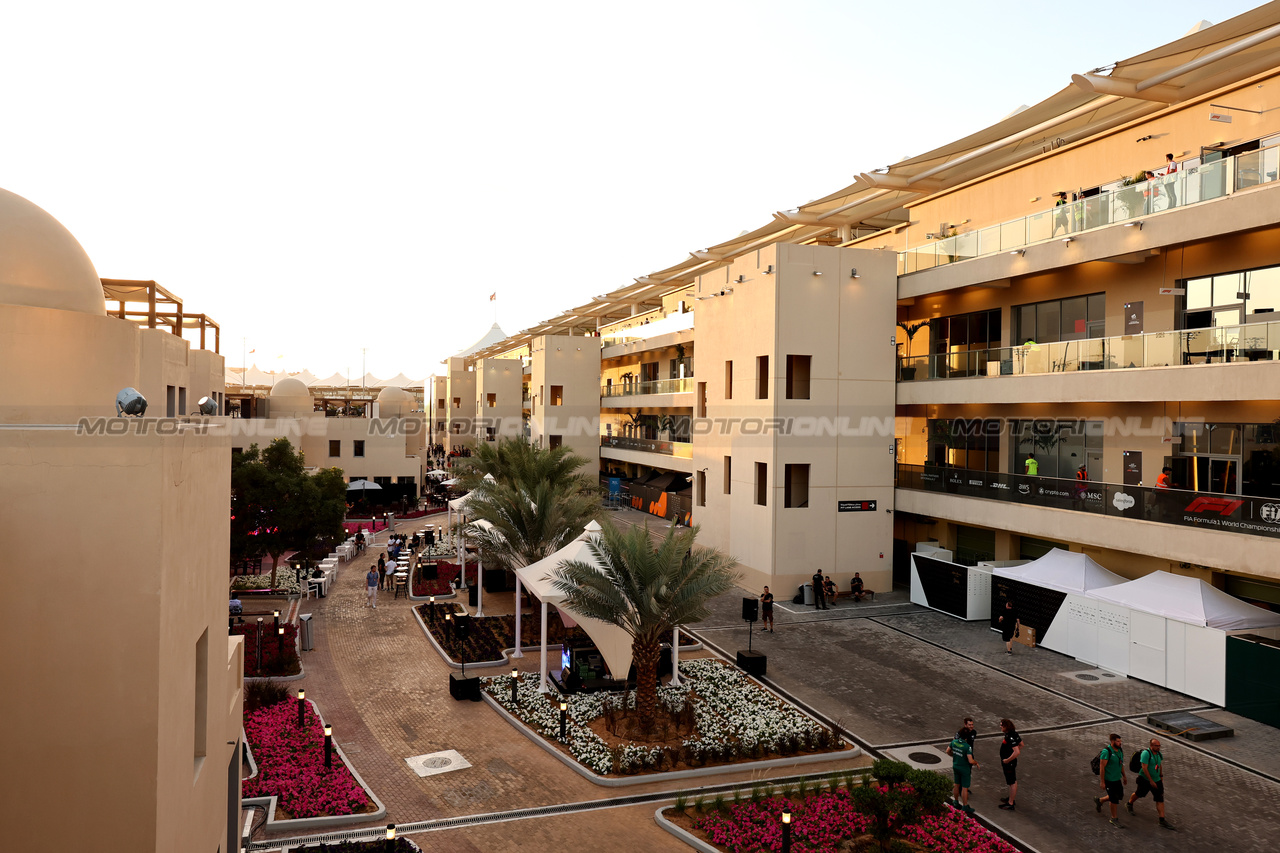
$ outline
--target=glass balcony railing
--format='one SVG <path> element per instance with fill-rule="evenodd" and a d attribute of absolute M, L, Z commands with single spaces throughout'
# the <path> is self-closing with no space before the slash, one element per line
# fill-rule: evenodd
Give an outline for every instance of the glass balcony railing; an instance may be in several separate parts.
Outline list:
<path fill-rule="evenodd" d="M 914 381 L 982 376 L 1023 375 L 1235 362 L 1280 360 L 1280 321 L 1067 341 L 1008 347 L 969 350 L 899 359 L 899 381 Z"/>
<path fill-rule="evenodd" d="M 1280 538 L 1280 520 L 1275 513 L 1277 498 L 1222 494 L 980 471 L 939 466 L 898 464 L 894 483 L 897 488 L 944 493 L 1044 507 L 1246 534 Z"/>
<path fill-rule="evenodd" d="M 1032 244 L 1137 219 L 1156 212 L 1198 204 L 1253 186 L 1277 181 L 1280 176 L 1280 145 L 1182 169 L 1174 174 L 1123 187 L 1013 220 L 951 236 L 898 253 L 898 274 L 902 275 L 1002 252 L 1011 252 Z"/>
<path fill-rule="evenodd" d="M 618 436 L 603 435 L 599 438 L 601 447 L 609 447 L 624 450 L 631 450 L 654 453 L 686 459 L 692 459 L 692 444 L 687 442 L 653 440 Z"/>
<path fill-rule="evenodd" d="M 606 385 L 601 387 L 601 395 L 604 398 L 656 394 L 693 393 L 694 388 L 694 380 L 691 376 L 679 379 L 674 379 Z"/>

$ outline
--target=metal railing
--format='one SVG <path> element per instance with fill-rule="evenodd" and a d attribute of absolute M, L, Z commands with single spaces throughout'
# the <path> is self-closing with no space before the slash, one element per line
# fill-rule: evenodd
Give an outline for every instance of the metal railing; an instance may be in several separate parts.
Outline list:
<path fill-rule="evenodd" d="M 1280 360 L 1280 320 L 1220 327 L 1150 333 L 972 350 L 899 359 L 899 381 L 1007 375 L 1024 375 L 1218 363 Z"/>
<path fill-rule="evenodd" d="M 601 396 L 605 398 L 613 397 L 658 394 L 692 393 L 694 389 L 694 380 L 691 376 L 678 379 L 672 379 L 605 385 L 601 387 Z"/>
<path fill-rule="evenodd" d="M 990 472 L 939 466 L 898 464 L 894 483 L 897 488 L 943 493 L 1044 507 L 1276 538 L 1280 538 L 1280 498 L 1234 495 Z"/>
<path fill-rule="evenodd" d="M 600 440 L 600 446 L 620 449 L 654 453 L 681 458 L 692 459 L 692 444 L 688 442 L 664 441 L 618 436 L 601 435 Z"/>
<path fill-rule="evenodd" d="M 1171 175 L 1161 176 L 1002 223 L 947 237 L 898 253 L 898 274 L 902 275 L 1001 252 L 1009 252 L 1040 242 L 1132 220 L 1160 211 L 1202 203 L 1250 187 L 1276 181 L 1280 172 L 1280 145 L 1266 148 L 1182 169 Z"/>

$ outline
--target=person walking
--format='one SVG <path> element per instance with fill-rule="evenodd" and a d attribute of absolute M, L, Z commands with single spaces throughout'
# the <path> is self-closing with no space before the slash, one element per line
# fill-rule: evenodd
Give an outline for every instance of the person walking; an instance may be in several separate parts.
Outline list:
<path fill-rule="evenodd" d="M 1009 790 L 1008 796 L 1001 798 L 1000 810 L 1014 811 L 1016 807 L 1017 783 L 1017 765 L 1022 746 L 1022 740 L 1012 721 L 1004 717 L 1000 722 L 1003 737 L 1000 748 L 1000 758 L 1005 780 Z"/>
<path fill-rule="evenodd" d="M 1039 464 L 1033 453 L 1029 453 L 1027 458 L 1024 463 L 1025 476 L 1038 476 L 1038 470 Z"/>
<path fill-rule="evenodd" d="M 1007 654 L 1012 655 L 1013 638 L 1018 635 L 1018 631 L 1020 624 L 1020 619 L 1012 599 L 1010 598 L 1005 601 L 1005 606 L 997 619 L 1002 631 L 1002 639 L 1005 643 Z"/>
<path fill-rule="evenodd" d="M 970 742 L 960 736 L 959 731 L 945 752 L 953 758 L 953 806 L 969 814 L 973 814 L 974 810 L 969 803 L 972 770 L 979 767 Z M 972 723 L 971 719 L 965 722 Z"/>
<path fill-rule="evenodd" d="M 367 600 L 368 605 L 376 609 L 376 605 L 379 577 L 376 566 L 371 565 L 369 571 L 366 576 Z"/>
<path fill-rule="evenodd" d="M 769 630 L 770 634 L 774 632 L 774 615 L 773 611 L 774 597 L 770 591 L 768 586 L 765 586 L 763 592 L 759 597 L 761 604 L 762 627 L 761 631 Z"/>
<path fill-rule="evenodd" d="M 820 569 L 813 574 L 811 579 L 813 591 L 815 609 L 828 609 L 825 602 L 824 585 L 824 579 Z"/>
<path fill-rule="evenodd" d="M 380 590 L 384 588 L 386 573 L 386 569 L 385 554 L 380 554 L 378 558 L 377 568 L 376 566 L 378 576 L 377 581 L 377 588 Z"/>
<path fill-rule="evenodd" d="M 1118 821 L 1118 805 L 1124 798 L 1124 788 L 1127 784 L 1121 735 L 1112 732 L 1109 736 L 1109 744 L 1103 747 L 1099 754 L 1099 785 L 1106 795 L 1093 798 L 1096 810 L 1100 813 L 1104 802 L 1110 802 L 1110 824 L 1117 829 L 1126 828 Z"/>
<path fill-rule="evenodd" d="M 1135 815 L 1134 802 L 1150 793 L 1155 804 L 1161 828 L 1177 831 L 1167 820 L 1165 815 L 1162 756 L 1160 740 L 1152 738 L 1149 743 L 1149 747 L 1139 752 L 1140 771 L 1137 776 L 1136 789 L 1125 804 L 1129 815 Z"/>

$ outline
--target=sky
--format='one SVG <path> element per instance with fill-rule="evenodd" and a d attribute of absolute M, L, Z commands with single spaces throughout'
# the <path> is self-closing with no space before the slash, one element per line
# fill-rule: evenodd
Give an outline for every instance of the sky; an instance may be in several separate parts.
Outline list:
<path fill-rule="evenodd" d="M 510 335 L 770 220 L 772 214 L 841 189 L 859 174 L 959 139 L 1068 86 L 1071 77 L 1179 39 L 1208 13 L 1217 24 L 1259 3 L 1097 0 L 953 3 L 777 2 L 516 3 L 372 2 L 45 2 L 0 5 L 0 186 L 41 205 L 76 235 L 102 277 L 153 280 L 220 324 L 227 367 L 257 364 L 261 369 L 423 378 L 498 322 Z"/>

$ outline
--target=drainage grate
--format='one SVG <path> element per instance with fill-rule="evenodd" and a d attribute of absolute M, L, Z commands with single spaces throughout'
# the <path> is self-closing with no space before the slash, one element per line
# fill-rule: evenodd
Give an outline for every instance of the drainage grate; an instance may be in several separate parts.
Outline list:
<path fill-rule="evenodd" d="M 1123 681 L 1125 677 L 1109 671 L 1098 669 L 1059 673 L 1063 676 L 1070 679 L 1076 683 L 1093 686 L 1106 683 Z"/>

